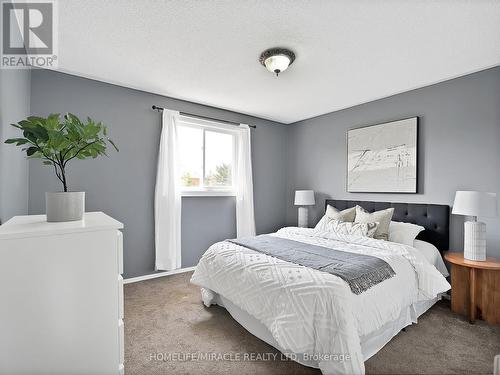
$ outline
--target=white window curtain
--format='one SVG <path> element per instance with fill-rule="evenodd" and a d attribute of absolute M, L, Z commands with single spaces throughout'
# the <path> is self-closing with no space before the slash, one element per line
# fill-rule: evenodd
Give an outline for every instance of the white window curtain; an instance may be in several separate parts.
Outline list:
<path fill-rule="evenodd" d="M 156 270 L 173 270 L 181 267 L 181 190 L 179 185 L 178 170 L 178 161 L 177 128 L 179 120 L 179 112 L 164 109 L 162 117 L 162 127 L 158 159 L 157 173 L 155 191 L 155 266 Z"/>
<path fill-rule="evenodd" d="M 255 226 L 254 212 L 253 189 L 252 167 L 251 156 L 251 136 L 249 126 L 241 123 L 237 135 L 237 146 L 238 150 L 237 154 L 236 177 L 236 208 L 237 230 L 237 237 L 255 236 Z"/>

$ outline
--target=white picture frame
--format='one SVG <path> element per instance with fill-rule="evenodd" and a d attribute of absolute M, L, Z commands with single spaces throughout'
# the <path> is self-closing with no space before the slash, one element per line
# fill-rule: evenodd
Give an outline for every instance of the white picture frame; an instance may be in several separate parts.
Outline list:
<path fill-rule="evenodd" d="M 353 193 L 417 193 L 418 185 L 418 116 L 374 125 L 350 129 L 347 132 L 347 167 L 346 190 Z"/>

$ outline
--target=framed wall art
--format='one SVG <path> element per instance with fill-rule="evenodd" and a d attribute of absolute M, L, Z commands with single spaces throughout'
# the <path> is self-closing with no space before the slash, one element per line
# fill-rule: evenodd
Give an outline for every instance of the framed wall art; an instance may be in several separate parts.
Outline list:
<path fill-rule="evenodd" d="M 394 121 L 347 130 L 347 192 L 392 193 L 417 193 L 418 116 Z"/>

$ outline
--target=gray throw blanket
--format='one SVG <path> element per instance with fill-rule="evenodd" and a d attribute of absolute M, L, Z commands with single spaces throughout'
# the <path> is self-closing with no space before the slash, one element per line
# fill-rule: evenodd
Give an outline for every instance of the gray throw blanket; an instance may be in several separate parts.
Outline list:
<path fill-rule="evenodd" d="M 335 275 L 347 282 L 354 294 L 359 294 L 379 283 L 394 276 L 395 272 L 387 262 L 374 256 L 352 253 L 309 244 L 291 240 L 269 235 L 260 235 L 258 236 L 226 240 L 233 243 L 270 256 L 289 262 L 308 267 Z"/>

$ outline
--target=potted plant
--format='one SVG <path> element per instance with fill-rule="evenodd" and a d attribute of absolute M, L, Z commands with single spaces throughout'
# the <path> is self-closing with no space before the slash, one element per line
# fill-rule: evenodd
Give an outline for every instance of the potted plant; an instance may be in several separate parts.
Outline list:
<path fill-rule="evenodd" d="M 67 167 L 69 162 L 74 159 L 96 158 L 101 155 L 106 155 L 106 147 L 109 142 L 117 152 L 118 149 L 112 140 L 108 138 L 106 126 L 89 118 L 85 123 L 73 114 L 69 113 L 63 116 L 59 114 L 52 114 L 45 118 L 33 116 L 11 125 L 23 131 L 23 138 L 6 139 L 5 143 L 25 147 L 21 150 L 26 152 L 28 158 L 42 159 L 44 165 L 53 166 L 55 174 L 63 186 L 63 192 L 46 192 L 46 207 L 47 221 L 54 222 L 81 220 L 85 209 L 85 192 L 68 192 Z"/>

